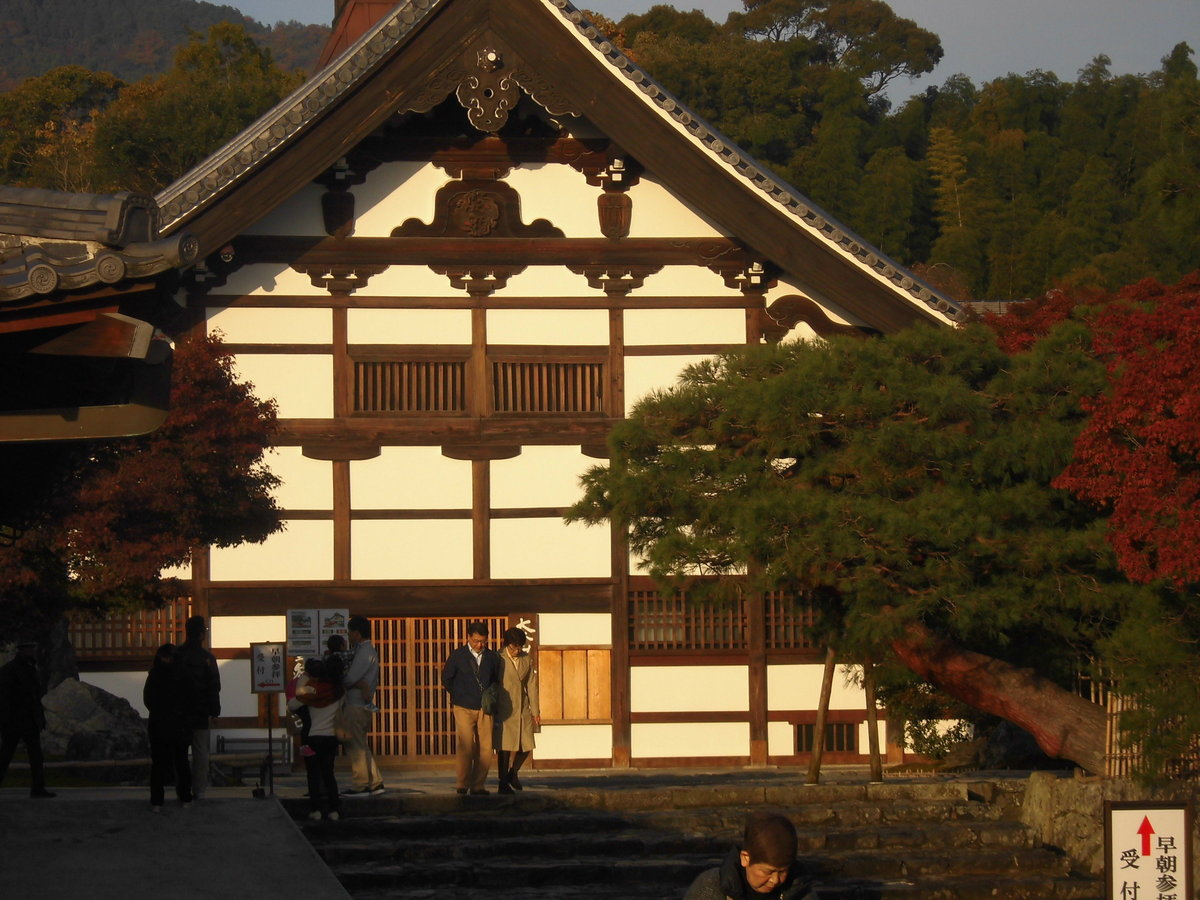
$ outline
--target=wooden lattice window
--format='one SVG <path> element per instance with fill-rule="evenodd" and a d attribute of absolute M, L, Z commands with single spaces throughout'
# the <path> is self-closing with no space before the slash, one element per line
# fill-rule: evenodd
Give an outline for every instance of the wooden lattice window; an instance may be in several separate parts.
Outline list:
<path fill-rule="evenodd" d="M 387 360 L 377 361 L 355 360 L 353 376 L 353 411 L 360 413 L 396 413 L 451 414 L 464 412 L 467 408 L 466 391 L 466 365 L 464 361 L 444 360 Z"/>
<path fill-rule="evenodd" d="M 580 723 L 579 722 L 611 721 L 611 651 L 606 648 L 569 649 L 541 648 L 537 652 L 540 708 L 543 721 Z"/>
<path fill-rule="evenodd" d="M 373 642 L 380 657 L 380 682 L 375 703 L 381 708 L 372 721 L 371 741 L 374 752 L 381 756 L 424 757 L 447 757 L 453 754 L 455 729 L 449 696 L 441 684 L 442 669 L 450 652 L 466 643 L 467 627 L 472 618 L 383 618 L 372 619 Z M 482 618 L 489 630 L 489 646 L 499 650 L 500 637 L 508 626 L 507 617 Z"/>
<path fill-rule="evenodd" d="M 816 613 L 809 602 L 781 592 L 767 593 L 765 600 L 766 632 L 766 645 L 768 649 L 777 650 L 818 649 L 813 641 L 809 630 L 815 621 Z"/>
<path fill-rule="evenodd" d="M 604 414 L 605 372 L 603 362 L 587 362 L 494 361 L 492 365 L 493 385 L 493 409 L 499 413 L 535 413 Z"/>
<path fill-rule="evenodd" d="M 720 605 L 691 602 L 681 593 L 665 599 L 657 591 L 631 591 L 629 596 L 630 604 L 630 648 L 634 650 L 733 650 L 746 648 L 746 617 L 743 603 Z"/>
<path fill-rule="evenodd" d="M 69 624 L 69 639 L 80 662 L 100 662 L 117 660 L 152 659 L 158 647 L 165 643 L 180 643 L 184 637 L 185 622 L 191 614 L 190 598 L 184 598 L 168 603 L 161 608 L 96 619 L 80 615 L 72 618 Z"/>
<path fill-rule="evenodd" d="M 857 753 L 858 723 L 826 723 L 824 730 L 824 751 L 835 752 Z M 798 753 L 812 753 L 815 745 L 815 725 L 810 723 L 797 724 L 796 744 Z"/>

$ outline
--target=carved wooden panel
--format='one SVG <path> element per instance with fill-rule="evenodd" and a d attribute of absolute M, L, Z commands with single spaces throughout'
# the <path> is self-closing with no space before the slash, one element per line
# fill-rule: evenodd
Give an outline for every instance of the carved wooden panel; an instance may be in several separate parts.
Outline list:
<path fill-rule="evenodd" d="M 520 197 L 512 187 L 502 182 L 483 179 L 463 179 L 443 186 L 436 194 L 434 221 L 428 224 L 412 217 L 390 232 L 393 237 L 469 237 L 473 238 L 524 237 L 564 237 L 563 232 L 545 219 L 538 219 L 528 224 L 522 223 Z"/>

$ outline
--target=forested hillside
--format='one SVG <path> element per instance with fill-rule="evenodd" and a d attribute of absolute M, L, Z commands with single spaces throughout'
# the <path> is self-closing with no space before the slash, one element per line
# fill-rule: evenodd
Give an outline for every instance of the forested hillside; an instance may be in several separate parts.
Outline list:
<path fill-rule="evenodd" d="M 128 82 L 169 69 L 176 49 L 187 41 L 189 33 L 206 32 L 212 25 L 225 21 L 243 25 L 256 42 L 271 50 L 275 60 L 284 70 L 301 69 L 310 72 L 330 31 L 327 27 L 288 22 L 265 26 L 248 18 L 234 7 L 190 0 L 5 0 L 0 6 L 0 90 L 9 90 L 28 77 L 40 75 L 60 65 L 78 65 L 94 71 L 111 73 Z"/>
<path fill-rule="evenodd" d="M 1009 300 L 1035 296 L 1056 285 L 1114 289 L 1149 276 L 1171 283 L 1200 266 L 1200 84 L 1191 46 L 1164 47 L 1161 69 L 1142 75 L 1114 75 L 1103 55 L 1078 73 L 1029 72 L 976 85 L 964 76 L 945 73 L 943 84 L 903 101 L 905 76 L 935 72 L 942 53 L 935 22 L 918 24 L 899 17 L 881 0 L 748 0 L 747 10 L 718 25 L 700 13 L 659 6 L 615 23 L 588 13 L 634 59 L 700 115 L 871 243 L 958 299 Z M 0 15 L 0 72 L 37 74 L 0 95 L 0 182 L 73 190 L 154 189 L 172 180 L 275 102 L 315 58 L 328 29 L 292 24 L 265 29 L 229 8 L 187 0 L 7 0 Z M 214 36 L 209 26 L 228 17 L 245 29 Z M 232 83 L 220 70 L 244 64 L 246 75 Z"/>

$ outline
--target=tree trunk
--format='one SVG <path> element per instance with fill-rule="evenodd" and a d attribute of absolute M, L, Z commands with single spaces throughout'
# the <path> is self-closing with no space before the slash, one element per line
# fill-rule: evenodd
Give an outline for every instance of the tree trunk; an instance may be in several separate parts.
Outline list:
<path fill-rule="evenodd" d="M 1091 773 L 1102 774 L 1105 770 L 1106 715 L 1104 708 L 1064 689 L 1030 669 L 1021 669 L 1003 661 L 961 648 L 918 624 L 910 624 L 905 637 L 893 641 L 892 648 L 905 666 L 949 695 L 977 709 L 1000 717 L 1028 731 L 1043 751 L 1051 757 L 1069 760 Z"/>

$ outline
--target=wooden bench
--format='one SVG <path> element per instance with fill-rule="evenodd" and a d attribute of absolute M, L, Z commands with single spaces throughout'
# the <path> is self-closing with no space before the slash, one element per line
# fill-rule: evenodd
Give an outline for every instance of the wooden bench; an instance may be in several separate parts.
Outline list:
<path fill-rule="evenodd" d="M 247 771 L 257 772 L 260 784 L 267 780 L 267 755 L 269 751 L 274 775 L 286 775 L 291 773 L 292 738 L 284 733 L 272 737 L 269 744 L 266 736 L 241 737 L 217 736 L 215 752 L 210 755 L 210 771 L 225 784 L 243 785 L 243 777 Z"/>

